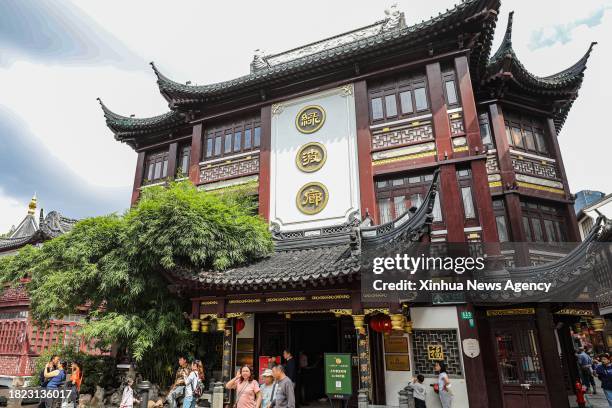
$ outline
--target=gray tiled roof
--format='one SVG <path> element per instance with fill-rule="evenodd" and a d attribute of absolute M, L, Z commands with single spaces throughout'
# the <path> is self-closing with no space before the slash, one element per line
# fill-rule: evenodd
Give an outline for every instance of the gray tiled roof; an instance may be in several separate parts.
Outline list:
<path fill-rule="evenodd" d="M 392 52 L 396 47 L 405 46 L 414 47 L 429 43 L 462 25 L 475 24 L 481 32 L 480 41 L 473 45 L 471 56 L 478 63 L 485 64 L 490 48 L 497 11 L 500 4 L 499 0 L 466 0 L 430 19 L 410 26 L 403 26 L 390 30 L 383 30 L 378 34 L 330 48 L 276 65 L 271 66 L 231 80 L 205 85 L 188 85 L 171 80 L 160 72 L 155 65 L 151 63 L 154 71 L 158 78 L 158 83 L 161 93 L 174 105 L 197 103 L 226 94 L 279 81 L 310 70 L 336 66 L 343 63 L 353 64 L 362 60 L 366 61 L 385 52 Z M 482 59 L 480 54 L 485 54 Z"/>
<path fill-rule="evenodd" d="M 406 245 L 419 240 L 429 227 L 432 220 L 432 212 L 437 189 L 439 171 L 435 171 L 430 190 L 418 210 L 410 209 L 393 221 L 389 223 L 374 227 L 360 226 L 351 221 L 335 227 L 328 227 L 320 230 L 315 238 L 305 238 L 313 235 L 314 230 L 309 230 L 310 234 L 302 234 L 303 230 L 286 233 L 274 232 L 276 243 L 276 250 L 271 256 L 254 263 L 223 271 L 199 271 L 184 270 L 172 272 L 173 278 L 192 289 L 194 281 L 202 288 L 237 290 L 247 288 L 251 289 L 286 288 L 310 285 L 318 285 L 346 280 L 358 279 L 362 265 L 369 263 L 368 259 L 373 254 L 372 250 L 387 248 L 396 245 Z"/>
<path fill-rule="evenodd" d="M 28 214 L 24 220 L 20 225 L 28 219 L 28 223 L 34 223 L 34 228 L 29 228 L 27 232 L 23 231 L 18 236 L 12 235 L 8 238 L 0 238 L 0 252 L 3 252 L 18 249 L 28 244 L 36 244 L 56 237 L 71 230 L 78 220 L 65 217 L 55 211 L 51 211 L 45 218 L 40 220 L 37 227 L 33 215 Z"/>
<path fill-rule="evenodd" d="M 607 260 L 611 254 L 612 248 L 612 221 L 602 216 L 597 219 L 588 236 L 568 254 L 555 261 L 535 266 L 507 268 L 495 272 L 491 277 L 483 276 L 480 280 L 492 282 L 504 282 L 509 278 L 514 281 L 526 283 L 534 283 L 547 282 L 552 284 L 550 291 L 546 295 L 539 292 L 513 292 L 509 291 L 501 292 L 478 292 L 479 300 L 487 302 L 502 300 L 506 302 L 520 301 L 525 302 L 549 302 L 560 295 L 570 299 L 570 293 L 578 294 L 584 291 L 586 286 L 590 283 L 596 286 L 603 284 L 595 277 L 595 270 L 600 268 L 599 272 L 609 275 L 612 267 Z M 597 296 L 604 296 L 600 301 L 612 302 L 612 289 L 607 281 L 607 287 L 599 287 Z M 604 272 L 600 269 L 606 268 Z"/>
<path fill-rule="evenodd" d="M 316 281 L 323 282 L 353 275 L 360 269 L 360 259 L 351 249 L 350 244 L 338 244 L 319 247 L 293 250 L 283 250 L 274 252 L 271 256 L 253 264 L 231 269 L 221 272 L 203 271 L 198 274 L 197 281 L 205 286 L 232 288 L 236 289 L 242 287 L 256 288 L 285 287 L 299 286 Z"/>
<path fill-rule="evenodd" d="M 557 98 L 565 102 L 554 115 L 554 120 L 557 132 L 560 131 L 572 105 L 582 84 L 588 60 L 596 42 L 592 42 L 587 51 L 575 64 L 564 70 L 549 76 L 537 76 L 528 71 L 516 55 L 512 45 L 513 12 L 509 12 L 507 27 L 502 42 L 487 64 L 486 82 L 491 82 L 500 79 L 500 75 L 505 72 L 511 72 L 513 81 L 523 92 L 534 94 L 545 95 L 553 99 Z"/>

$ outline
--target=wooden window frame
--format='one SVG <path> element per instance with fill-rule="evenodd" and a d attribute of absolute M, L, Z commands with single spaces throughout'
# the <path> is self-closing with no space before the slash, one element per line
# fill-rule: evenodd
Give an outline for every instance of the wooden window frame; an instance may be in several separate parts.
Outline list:
<path fill-rule="evenodd" d="M 368 105 L 370 121 L 371 124 L 377 124 L 389 121 L 399 120 L 423 115 L 431 112 L 431 101 L 428 93 L 427 80 L 425 75 L 417 74 L 404 75 L 390 78 L 388 77 L 371 83 L 368 90 Z M 403 113 L 400 94 L 409 90 L 412 104 L 412 111 L 407 113 Z M 427 108 L 419 110 L 417 108 L 415 93 L 414 91 L 420 88 L 424 88 Z M 381 98 L 383 118 L 378 119 L 374 119 L 373 114 L 372 101 L 377 98 Z M 388 116 L 386 99 L 389 95 L 395 97 L 396 114 L 392 116 Z"/>
<path fill-rule="evenodd" d="M 552 157 L 550 145 L 548 141 L 549 137 L 544 123 L 536 118 L 521 116 L 511 113 L 506 113 L 504 119 L 506 131 L 516 128 L 520 130 L 521 146 L 517 145 L 514 141 L 512 137 L 508 137 L 509 146 L 514 149 L 546 157 Z M 531 132 L 534 145 L 533 149 L 528 147 L 526 133 L 527 131 Z M 544 149 L 541 148 L 540 143 L 542 140 L 545 144 Z M 537 132 L 541 135 L 541 141 L 536 135 Z"/>
<path fill-rule="evenodd" d="M 464 223 L 466 227 L 473 227 L 479 225 L 479 215 L 478 208 L 476 204 L 477 202 L 475 198 L 473 185 L 472 180 L 472 176 L 471 169 L 467 168 L 457 168 L 456 172 L 456 176 L 459 189 L 460 198 L 462 209 L 464 216 Z M 474 208 L 474 217 L 467 218 L 465 215 L 465 208 L 463 200 L 462 188 L 469 187 L 471 195 L 473 210 Z"/>
<path fill-rule="evenodd" d="M 179 171 L 182 177 L 189 177 L 189 170 L 191 158 L 191 145 L 184 145 L 180 147 L 177 159 L 177 164 L 176 175 L 179 176 Z M 187 168 L 183 168 L 183 162 L 187 159 Z"/>
<path fill-rule="evenodd" d="M 410 197 L 419 194 L 421 201 L 421 205 L 425 199 L 433 178 L 433 174 L 429 173 L 402 173 L 375 179 L 376 202 L 378 203 L 383 200 L 389 200 L 391 217 L 387 222 L 397 219 L 403 213 L 397 213 L 394 202 L 394 198 L 399 197 L 404 197 L 404 212 L 414 204 L 410 202 L 409 206 Z M 417 177 L 421 178 L 418 182 L 409 180 Z M 382 220 L 382 215 L 379 208 L 379 220 Z M 401 184 L 398 183 L 401 179 Z"/>
<path fill-rule="evenodd" d="M 145 163 L 145 168 L 143 174 L 143 185 L 155 183 L 166 179 L 168 176 L 167 172 L 168 168 L 169 153 L 168 149 L 163 151 L 159 151 L 151 152 L 146 154 Z M 157 163 L 161 163 L 160 176 L 155 178 L 155 167 Z M 149 177 L 149 173 L 152 171 L 153 172 L 152 177 Z M 164 164 L 165 163 L 166 173 L 164 176 Z"/>
<path fill-rule="evenodd" d="M 525 231 L 526 238 L 530 236 L 529 242 L 541 242 L 548 243 L 567 242 L 567 229 L 566 220 L 563 214 L 564 209 L 553 204 L 530 201 L 521 201 L 522 217 L 526 217 L 528 221 L 528 225 L 524 225 L 524 221 L 522 218 L 523 227 L 529 227 L 529 231 Z M 536 241 L 535 236 L 534 223 L 538 222 L 542 231 L 542 241 Z M 550 237 L 546 227 L 546 221 L 552 222 L 553 226 L 553 235 L 555 236 Z"/>
<path fill-rule="evenodd" d="M 252 151 L 259 150 L 261 142 L 255 146 L 255 129 L 259 128 L 261 140 L 261 120 L 258 118 L 250 118 L 233 122 L 227 122 L 216 126 L 212 126 L 206 130 L 202 146 L 202 153 L 203 161 L 208 161 L 226 157 L 230 157 L 239 154 Z M 221 136 L 221 144 L 219 154 L 215 154 L 216 138 Z M 245 147 L 246 130 L 250 131 L 250 140 L 249 147 Z M 236 149 L 236 134 L 240 131 L 240 148 Z M 226 148 L 226 137 L 230 135 L 229 151 Z M 208 141 L 212 139 L 212 143 Z"/>

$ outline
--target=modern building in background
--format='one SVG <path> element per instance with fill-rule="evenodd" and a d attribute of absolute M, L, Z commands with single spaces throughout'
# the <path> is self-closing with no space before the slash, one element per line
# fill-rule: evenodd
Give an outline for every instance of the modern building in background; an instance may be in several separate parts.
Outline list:
<path fill-rule="evenodd" d="M 593 204 L 602 199 L 605 195 L 603 192 L 590 190 L 581 190 L 575 194 L 575 200 L 574 204 L 575 212 L 577 213 L 584 208 Z"/>
<path fill-rule="evenodd" d="M 238 364 L 253 364 L 257 372 L 286 348 L 310 361 L 301 380 L 306 402 L 323 396 L 322 352 L 344 352 L 353 355 L 353 399 L 360 394 L 374 404 L 398 405 L 398 391 L 417 373 L 425 375 L 427 384 L 435 382 L 434 363 L 439 358 L 447 362 L 458 407 L 567 407 L 577 370 L 573 356 L 576 339 L 589 342 L 588 328 L 597 313 L 596 304 L 539 303 L 533 298 L 515 299 L 515 304 L 484 305 L 442 295 L 427 304 L 401 301 L 384 304 L 362 296 L 360 282 L 364 254 L 406 248 L 418 242 L 488 243 L 498 248 L 509 273 L 535 282 L 553 272 L 559 276 L 558 293 L 578 290 L 564 286 L 565 277 L 595 272 L 577 267 L 589 243 L 609 240 L 611 224 L 601 218 L 584 243 L 567 259 L 536 244 L 581 241 L 573 201 L 557 139 L 581 85 L 593 43 L 573 65 L 545 78 L 534 75 L 520 62 L 512 47 L 512 12 L 500 48 L 491 51 L 500 5 L 498 0 L 468 0 L 424 22 L 407 25 L 403 14 L 393 6 L 382 21 L 274 55 L 255 54 L 247 75 L 207 86 L 170 80 L 152 63 L 160 91 L 171 110 L 153 118 L 119 116 L 101 102 L 106 122 L 118 141 L 129 144 L 138 154 L 132 199 L 135 204 L 142 190 L 184 176 L 201 189 L 213 191 L 242 186 L 258 198 L 260 215 L 269 221 L 277 248 L 268 259 L 222 272 L 196 271 L 175 274 L 169 285 L 192 302 L 192 330 L 202 332 L 200 348 L 222 348 L 214 378 L 228 379 Z M 509 242 L 534 243 L 515 251 Z M 427 405 L 435 406 L 435 393 L 430 393 Z M 554 259 L 554 263 L 530 267 Z"/>

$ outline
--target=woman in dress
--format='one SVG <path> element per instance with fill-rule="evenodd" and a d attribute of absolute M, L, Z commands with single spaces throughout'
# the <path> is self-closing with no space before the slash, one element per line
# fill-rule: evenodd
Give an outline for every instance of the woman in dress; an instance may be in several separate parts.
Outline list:
<path fill-rule="evenodd" d="M 236 389 L 236 397 L 234 405 L 234 408 L 260 408 L 262 398 L 258 382 L 254 378 L 252 369 L 248 366 L 245 365 L 238 371 L 233 379 L 227 382 L 226 387 L 228 389 Z"/>
<path fill-rule="evenodd" d="M 437 381 L 439 396 L 441 402 L 442 408 L 452 408 L 453 396 L 451 389 L 451 385 L 449 377 L 448 377 L 446 365 L 444 361 L 436 362 L 434 369 L 438 374 L 438 379 Z"/>

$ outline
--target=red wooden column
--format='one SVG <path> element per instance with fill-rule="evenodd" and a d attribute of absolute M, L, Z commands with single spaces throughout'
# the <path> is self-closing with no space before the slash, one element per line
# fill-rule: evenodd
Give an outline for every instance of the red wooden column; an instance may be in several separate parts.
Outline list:
<path fill-rule="evenodd" d="M 549 118 L 547 122 L 548 133 L 557 163 L 558 170 L 561 177 L 565 192 L 565 198 L 572 201 L 572 197 L 567 178 L 558 141 L 556 130 L 553 119 Z M 577 242 L 581 241 L 580 234 L 574 209 L 572 202 L 565 205 L 567 214 L 567 223 L 568 241 L 573 241 Z"/>
<path fill-rule="evenodd" d="M 192 132 L 191 148 L 190 155 L 189 178 L 194 185 L 198 184 L 200 180 L 200 168 L 199 164 L 201 160 L 202 156 L 202 130 L 203 126 L 200 122 L 199 124 L 194 125 Z"/>
<path fill-rule="evenodd" d="M 510 228 L 512 232 L 513 241 L 520 242 L 525 242 L 525 235 L 522 224 L 522 215 L 518 191 L 508 189 L 515 184 L 515 174 L 509 149 L 509 146 L 505 130 L 505 125 L 501 106 L 492 103 L 489 108 L 491 119 L 492 131 L 494 136 L 497 153 L 498 162 L 504 194 L 505 204 L 509 219 Z"/>
<path fill-rule="evenodd" d="M 261 108 L 261 135 L 259 161 L 260 161 L 259 174 L 259 215 L 266 220 L 269 220 L 270 199 L 270 176 L 271 154 L 271 106 L 268 105 Z"/>
<path fill-rule="evenodd" d="M 138 152 L 137 164 L 135 174 L 131 199 L 131 206 L 135 205 L 139 197 L 140 193 L 140 188 L 142 185 L 144 174 L 144 166 L 145 162 L 146 152 L 142 151 Z"/>
<path fill-rule="evenodd" d="M 436 62 L 426 66 L 427 82 L 431 106 L 433 126 L 437 151 L 437 159 L 440 164 L 441 207 L 447 231 L 447 242 L 465 242 L 464 225 L 464 218 L 456 175 L 456 169 L 454 164 L 444 164 L 447 158 L 449 159 L 453 156 L 450 126 L 443 89 L 440 64 Z"/>
<path fill-rule="evenodd" d="M 376 206 L 376 202 L 371 155 L 371 134 L 370 130 L 368 98 L 366 81 L 362 80 L 354 83 L 354 88 L 356 111 L 357 143 L 359 176 L 361 214 L 363 218 L 367 211 L 375 222 L 378 225 L 378 212 Z"/>
<path fill-rule="evenodd" d="M 485 377 L 482 350 L 480 355 L 476 357 L 472 357 L 463 355 L 463 360 L 466 377 L 470 379 L 466 382 L 469 405 L 472 408 L 488 408 L 487 380 Z M 476 326 L 476 314 L 472 304 L 457 305 L 457 310 L 460 336 L 462 340 L 470 338 L 476 340 L 481 343 L 478 329 Z M 470 327 L 470 320 L 464 319 L 461 314 L 465 311 L 472 314 L 472 327 Z M 483 341 L 490 341 L 488 338 Z"/>
<path fill-rule="evenodd" d="M 174 179 L 176 175 L 177 165 L 177 159 L 178 143 L 174 142 L 170 143 L 168 153 L 168 162 L 167 177 L 170 179 Z"/>
<path fill-rule="evenodd" d="M 463 112 L 464 124 L 470 154 L 478 154 L 483 152 L 483 147 L 480 132 L 478 117 L 469 70 L 467 56 L 463 55 L 455 58 L 455 66 L 461 99 Z M 471 161 L 472 181 L 472 186 L 476 201 L 483 237 L 483 242 L 489 243 L 498 241 L 498 237 L 490 192 L 488 184 L 488 177 L 486 169 L 486 158 L 478 160 Z"/>

